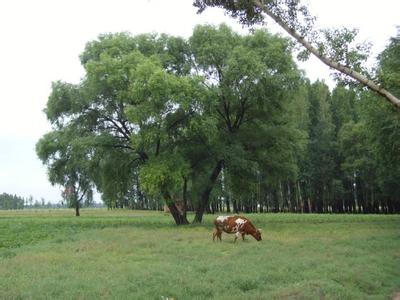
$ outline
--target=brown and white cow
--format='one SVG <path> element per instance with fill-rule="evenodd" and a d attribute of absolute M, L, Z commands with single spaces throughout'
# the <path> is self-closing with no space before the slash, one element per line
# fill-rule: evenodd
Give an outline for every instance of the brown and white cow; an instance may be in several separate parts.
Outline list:
<path fill-rule="evenodd" d="M 213 234 L 213 242 L 216 236 L 221 242 L 221 236 L 223 231 L 230 234 L 235 234 L 234 243 L 241 234 L 243 241 L 245 235 L 251 235 L 258 241 L 262 240 L 260 230 L 255 228 L 251 221 L 244 217 L 235 215 L 236 216 L 219 216 L 214 220 L 215 230 Z"/>

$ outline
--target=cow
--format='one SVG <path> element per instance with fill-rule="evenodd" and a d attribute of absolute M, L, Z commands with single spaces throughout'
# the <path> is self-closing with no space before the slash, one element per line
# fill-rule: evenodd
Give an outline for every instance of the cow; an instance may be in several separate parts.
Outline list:
<path fill-rule="evenodd" d="M 251 221 L 244 217 L 235 215 L 236 216 L 219 216 L 214 220 L 215 230 L 213 234 L 213 241 L 215 241 L 215 237 L 221 241 L 221 236 L 223 231 L 230 234 L 235 234 L 234 243 L 241 234 L 243 241 L 245 235 L 251 235 L 258 241 L 262 240 L 260 230 L 255 228 Z"/>

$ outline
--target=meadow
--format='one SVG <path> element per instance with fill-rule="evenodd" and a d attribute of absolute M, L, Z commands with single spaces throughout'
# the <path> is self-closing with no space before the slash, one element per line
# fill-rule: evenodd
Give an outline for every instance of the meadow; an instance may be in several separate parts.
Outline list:
<path fill-rule="evenodd" d="M 46 210 L 0 211 L 0 299 L 241 299 L 390 299 L 400 291 L 400 215 L 331 215 L 267 214 L 247 215 L 255 225 L 263 230 L 263 240 L 259 243 L 250 236 L 233 244 L 234 236 L 223 234 L 221 242 L 212 242 L 212 221 L 215 216 L 206 214 L 203 225 L 175 226 L 170 216 L 161 212 L 152 212 L 121 210 L 83 209 L 80 218 L 74 217 L 72 210 Z"/>

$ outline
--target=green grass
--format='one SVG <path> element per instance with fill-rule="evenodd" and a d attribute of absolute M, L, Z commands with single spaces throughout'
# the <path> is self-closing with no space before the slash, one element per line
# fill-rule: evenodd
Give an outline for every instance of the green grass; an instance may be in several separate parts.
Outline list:
<path fill-rule="evenodd" d="M 89 210 L 83 210 L 81 218 L 75 218 L 71 210 L 53 211 L 0 212 L 0 299 L 164 299 L 168 298 L 185 299 L 387 299 L 400 290 L 400 216 L 366 215 L 304 215 L 280 214 L 248 215 L 254 224 L 263 229 L 263 241 L 257 242 L 251 237 L 233 244 L 233 236 L 223 234 L 222 242 L 212 242 L 212 216 L 205 216 L 204 225 L 179 227 L 174 226 L 170 216 L 157 212 Z"/>

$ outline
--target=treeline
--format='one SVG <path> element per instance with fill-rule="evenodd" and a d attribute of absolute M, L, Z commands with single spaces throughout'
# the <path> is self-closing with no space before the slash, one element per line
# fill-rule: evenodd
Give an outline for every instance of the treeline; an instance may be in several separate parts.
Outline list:
<path fill-rule="evenodd" d="M 41 198 L 39 202 L 39 200 L 35 199 L 31 196 L 24 198 L 19 196 L 6 193 L 2 193 L 0 196 L 0 210 L 21 209 L 28 209 L 55 208 L 59 208 L 63 206 L 61 203 L 56 203 L 46 202 L 44 198 Z"/>
<path fill-rule="evenodd" d="M 20 197 L 16 195 L 6 194 L 8 193 L 3 193 L 1 194 L 0 195 L 0 209 L 4 210 L 13 209 L 23 209 L 24 207 L 25 202 L 24 198 Z"/>
<path fill-rule="evenodd" d="M 288 40 L 259 29 L 246 36 L 238 35 L 225 25 L 216 26 L 196 26 L 190 39 L 165 35 L 145 34 L 131 37 L 128 33 L 103 35 L 88 44 L 80 59 L 87 74 L 78 85 L 59 81 L 54 83 L 45 111 L 54 129 L 41 138 L 36 149 L 39 157 L 48 168 L 49 180 L 64 187 L 63 198 L 79 212 L 79 206 L 92 201 L 94 188 L 99 191 L 107 207 L 127 207 L 137 209 L 162 209 L 166 206 L 177 224 L 188 224 L 186 210 L 195 211 L 194 222 L 201 222 L 204 213 L 216 211 L 253 212 L 308 212 L 391 213 L 400 211 L 399 188 L 399 113 L 377 99 L 375 94 L 341 83 L 331 92 L 324 82 L 311 83 L 298 68 L 292 57 L 292 46 Z M 399 42 L 395 38 L 379 58 L 379 66 L 375 75 L 382 84 L 399 94 Z"/>
<path fill-rule="evenodd" d="M 70 207 L 68 201 L 61 201 L 57 203 L 53 203 L 42 198 L 39 200 L 34 198 L 32 195 L 26 198 L 21 197 L 19 196 L 6 193 L 2 193 L 0 196 L 0 210 L 23 209 L 47 209 L 66 208 Z M 104 207 L 101 203 L 92 202 L 83 206 L 85 207 Z"/>
<path fill-rule="evenodd" d="M 259 172 L 256 180 L 240 187 L 240 193 L 226 178 L 229 170 L 225 167 L 214 189 L 210 203 L 206 208 L 207 213 L 228 212 L 236 213 L 275 212 L 319 213 L 400 213 L 400 188 L 396 183 L 400 178 L 400 166 L 399 153 L 393 147 L 398 144 L 397 140 L 390 141 L 388 137 L 399 137 L 400 119 L 397 112 L 366 92 L 338 85 L 331 93 L 324 82 L 316 82 L 305 87 L 301 106 L 306 109 L 296 111 L 296 115 L 303 114 L 301 118 L 304 126 L 300 129 L 304 137 L 302 151 L 297 153 L 299 158 L 295 167 L 296 173 L 295 179 L 276 178 L 276 183 L 264 179 Z M 125 207 L 135 209 L 163 210 L 164 206 L 162 199 L 148 197 L 138 189 L 135 194 L 121 202 L 108 202 L 109 207 Z M 191 198 L 187 205 L 187 210 L 195 211 L 194 202 Z"/>
<path fill-rule="evenodd" d="M 253 212 L 304 212 L 327 213 L 400 213 L 400 126 L 400 115 L 398 111 L 380 100 L 377 95 L 353 86 L 349 87 L 339 84 L 331 93 L 323 81 L 305 85 L 302 98 L 293 117 L 301 119 L 298 129 L 306 136 L 304 145 L 298 153 L 296 176 L 286 179 L 276 178 L 275 184 L 271 184 L 259 177 L 253 184 L 244 198 L 225 193 L 216 197 L 208 211 L 227 210 Z M 379 66 L 376 75 L 385 87 L 400 95 L 400 39 L 394 37 L 379 57 Z M 232 198 L 232 205 L 227 201 Z"/>
<path fill-rule="evenodd" d="M 210 202 L 206 209 L 207 213 L 224 212 L 246 213 L 263 212 L 339 213 L 396 213 L 400 212 L 400 174 L 400 120 L 398 112 L 369 92 L 339 84 L 331 92 L 325 82 L 316 82 L 312 84 L 305 82 L 296 98 L 291 117 L 296 121 L 298 133 L 303 137 L 298 148 L 296 163 L 294 168 L 295 176 L 285 179 L 278 176 L 273 180 L 265 180 L 258 171 L 256 181 L 246 181 L 247 187 L 241 186 L 239 194 L 231 185 L 223 174 L 229 172 L 227 168 L 223 170 Z M 400 51 L 399 40 L 393 39 L 388 47 L 380 56 L 380 66 L 379 72 L 386 86 L 396 91 L 400 91 L 395 78 L 400 78 L 400 56 L 396 56 Z M 139 209 L 163 209 L 163 202 L 158 199 L 149 199 L 138 190 L 137 197 L 132 197 L 119 205 Z M 194 210 L 190 203 L 187 210 Z M 286 151 L 283 146 L 280 151 Z"/>
<path fill-rule="evenodd" d="M 400 213 L 400 186 L 396 183 L 400 181 L 399 137 L 400 122 L 399 113 L 383 103 L 368 93 L 339 86 L 330 93 L 327 86 L 320 81 L 309 86 L 308 103 L 308 120 L 306 145 L 297 166 L 297 175 L 295 179 L 278 180 L 276 184 L 271 184 L 261 178 L 250 186 L 247 195 L 239 196 L 229 191 L 229 184 L 226 193 L 216 193 L 207 212 L 229 211 L 234 212 L 291 212 L 314 213 Z"/>

